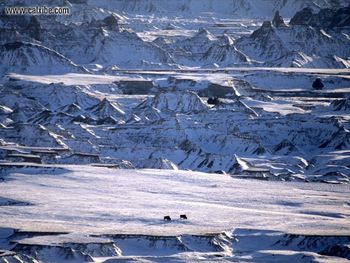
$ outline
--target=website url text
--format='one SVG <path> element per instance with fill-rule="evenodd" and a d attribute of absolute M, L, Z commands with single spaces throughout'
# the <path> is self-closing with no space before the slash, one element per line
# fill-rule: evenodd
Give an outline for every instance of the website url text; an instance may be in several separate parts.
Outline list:
<path fill-rule="evenodd" d="M 70 8 L 68 7 L 49 7 L 45 6 L 25 7 L 16 6 L 14 7 L 5 7 L 5 15 L 69 15 L 70 13 Z"/>

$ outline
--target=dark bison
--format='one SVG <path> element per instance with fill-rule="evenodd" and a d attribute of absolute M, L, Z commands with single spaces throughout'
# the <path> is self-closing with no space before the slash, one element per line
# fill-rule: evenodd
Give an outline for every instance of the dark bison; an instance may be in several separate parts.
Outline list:
<path fill-rule="evenodd" d="M 219 98 L 215 97 L 209 97 L 207 101 L 208 104 L 213 105 L 219 105 L 220 103 L 220 102 Z"/>
<path fill-rule="evenodd" d="M 312 87 L 314 88 L 312 89 L 318 90 L 322 90 L 324 87 L 324 85 L 321 79 L 319 78 L 317 78 L 313 83 Z"/>

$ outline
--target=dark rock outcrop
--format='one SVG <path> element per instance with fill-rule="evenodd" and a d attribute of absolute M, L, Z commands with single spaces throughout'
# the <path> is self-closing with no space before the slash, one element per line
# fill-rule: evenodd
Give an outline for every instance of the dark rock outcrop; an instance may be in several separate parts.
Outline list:
<path fill-rule="evenodd" d="M 108 30 L 120 31 L 118 19 L 116 16 L 112 15 L 109 16 L 102 20 L 106 26 Z"/>
<path fill-rule="evenodd" d="M 286 26 L 286 25 L 283 18 L 280 14 L 279 11 L 276 11 L 274 17 L 272 21 L 273 26 L 277 27 L 281 27 Z"/>
<path fill-rule="evenodd" d="M 264 21 L 261 27 L 262 28 L 260 28 L 252 33 L 251 37 L 253 38 L 257 38 L 262 37 L 268 34 L 272 30 L 272 25 L 271 21 Z"/>
<path fill-rule="evenodd" d="M 296 13 L 292 19 L 290 21 L 290 25 L 308 25 L 310 21 L 313 16 L 313 12 L 311 8 L 307 7 Z"/>
<path fill-rule="evenodd" d="M 342 99 L 336 100 L 331 103 L 331 107 L 332 107 L 334 111 L 349 111 L 350 109 L 350 99 L 347 98 L 345 99 L 346 98 Z"/>
<path fill-rule="evenodd" d="M 314 14 L 311 8 L 306 8 L 296 13 L 294 17 L 290 20 L 290 25 L 306 25 L 319 28 L 329 28 L 329 29 L 346 27 L 350 26 L 350 4 L 349 6 L 337 9 L 328 9 L 330 8 L 321 9 L 318 13 Z"/>
<path fill-rule="evenodd" d="M 40 23 L 36 17 L 34 16 L 32 16 L 27 26 L 27 30 L 26 30 L 31 38 L 35 39 L 39 41 L 43 40 L 42 39 L 42 29 Z"/>

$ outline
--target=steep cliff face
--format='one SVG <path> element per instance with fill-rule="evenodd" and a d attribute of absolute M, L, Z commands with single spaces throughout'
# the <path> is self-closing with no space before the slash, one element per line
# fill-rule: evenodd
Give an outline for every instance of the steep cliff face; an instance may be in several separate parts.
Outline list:
<path fill-rule="evenodd" d="M 147 67 L 147 65 L 152 65 L 165 66 L 174 62 L 166 51 L 151 43 L 143 41 L 136 33 L 130 30 L 126 30 L 118 23 L 123 23 L 124 17 L 110 11 L 106 12 L 99 10 L 103 13 L 99 15 L 88 15 L 81 21 L 67 20 L 62 20 L 61 17 L 49 18 L 45 17 L 29 19 L 24 16 L 19 17 L 3 16 L 3 26 L 0 30 L 1 40 L 2 45 L 1 50 L 1 55 L 4 62 L 2 65 L 2 72 L 6 73 L 12 66 L 13 72 L 46 73 L 81 72 L 84 68 L 80 68 L 75 64 L 83 65 L 94 64 L 98 63 L 106 67 L 116 65 L 120 67 L 128 68 Z M 94 7 L 83 5 L 81 12 L 91 13 L 90 8 L 94 9 Z M 71 9 L 78 8 L 75 4 Z"/>
<path fill-rule="evenodd" d="M 112 69 L 120 69 L 201 67 L 206 68 L 237 66 L 272 66 L 324 68 L 329 67 L 346 68 L 350 66 L 349 58 L 350 54 L 348 33 L 344 32 L 348 23 L 349 7 L 342 7 L 342 2 L 336 4 L 300 1 L 268 1 L 263 3 L 259 1 L 234 1 L 222 0 L 219 4 L 209 0 L 175 1 L 169 2 L 156 0 L 148 1 L 117 1 L 113 3 L 89 1 L 70 5 L 73 13 L 66 21 L 59 17 L 55 18 L 39 17 L 19 17 L 3 16 L 0 32 L 2 46 L 1 53 L 3 59 L 2 72 L 7 73 L 11 67 L 13 72 L 25 72 L 58 73 L 85 70 L 77 65 L 84 66 L 95 71 L 116 72 Z M 184 20 L 164 19 L 168 24 L 163 28 L 163 18 L 158 20 L 159 28 L 152 26 L 152 12 L 163 17 L 163 7 L 170 15 L 173 10 L 185 16 L 201 18 L 193 21 L 203 26 L 195 33 L 193 26 Z M 266 22 L 252 33 L 242 21 L 249 24 L 249 14 L 256 14 L 260 11 L 264 14 L 264 10 L 274 11 L 270 14 L 261 15 L 265 19 L 274 17 L 271 23 Z M 234 36 L 230 32 L 237 22 L 248 31 Z M 284 21 L 282 15 L 287 16 L 293 10 L 297 11 L 306 7 L 294 16 L 289 24 Z M 235 9 L 244 19 L 238 19 L 234 12 Z M 131 12 L 129 19 L 127 14 L 120 15 L 120 11 Z M 223 12 L 227 12 L 222 19 L 215 18 Z M 153 34 L 166 34 L 153 40 Z M 238 20 L 232 25 L 232 16 Z M 208 13 L 215 14 L 211 19 Z M 337 6 L 342 8 L 328 9 Z M 99 5 L 105 8 L 99 10 Z M 251 11 L 241 11 L 246 8 Z M 180 3 L 184 11 L 179 7 Z M 149 6 L 153 6 L 149 12 Z"/>
<path fill-rule="evenodd" d="M 0 68 L 0 74 L 15 72 L 18 73 L 44 74 L 55 73 L 80 72 L 87 72 L 87 70 L 82 67 L 77 65 L 67 58 L 55 51 L 42 45 L 25 42 L 10 42 L 12 43 L 7 43 L 0 46 L 0 58 L 2 62 Z"/>
<path fill-rule="evenodd" d="M 307 25 L 320 28 L 325 28 L 330 29 L 346 27 L 350 26 L 350 6 L 337 9 L 329 9 L 331 8 L 322 9 L 318 12 L 314 13 L 311 8 L 305 8 L 294 15 L 291 19 L 290 24 L 293 25 Z"/>
<path fill-rule="evenodd" d="M 266 21 L 260 28 L 247 37 L 242 37 L 235 42 L 235 46 L 252 60 L 264 64 L 271 66 L 302 67 L 337 68 L 348 68 L 350 64 L 348 59 L 350 55 L 349 40 L 346 34 L 340 34 L 336 31 L 330 31 L 326 32 L 324 29 L 317 27 L 311 27 L 301 22 L 296 22 L 292 23 L 288 26 L 274 26 L 272 22 Z"/>
<path fill-rule="evenodd" d="M 2 106 L 0 134 L 5 145 L 17 144 L 26 147 L 62 148 L 62 151 L 42 155 L 42 161 L 50 164 L 61 163 L 97 163 L 118 165 L 124 160 L 130 162 L 132 167 L 142 168 L 177 169 L 187 169 L 215 173 L 227 173 L 233 176 L 240 175 L 253 176 L 274 180 L 308 180 L 348 182 L 348 168 L 344 164 L 349 156 L 346 151 L 350 144 L 348 125 L 345 120 L 329 118 L 329 114 L 336 113 L 341 116 L 346 115 L 347 99 L 334 100 L 333 96 L 345 96 L 341 88 L 338 93 L 332 87 L 347 86 L 345 80 L 332 79 L 324 80 L 325 85 L 332 93 L 329 98 L 324 98 L 322 102 L 332 104 L 324 107 L 313 101 L 308 109 L 297 98 L 305 96 L 303 100 L 307 101 L 314 96 L 328 96 L 319 91 L 311 91 L 312 75 L 306 77 L 300 74 L 272 74 L 268 75 L 254 74 L 245 77 L 252 85 L 242 80 L 231 81 L 235 86 L 209 83 L 207 79 L 197 81 L 197 86 L 193 86 L 193 91 L 184 90 L 183 86 L 174 86 L 166 91 L 157 86 L 153 87 L 152 95 L 131 95 L 103 93 L 108 98 L 102 98 L 100 92 L 85 86 L 58 84 L 40 84 L 23 81 L 10 81 L 3 86 L 0 101 Z M 215 105 L 206 103 L 207 98 L 197 96 L 219 88 L 223 89 L 222 96 Z M 325 154 L 334 155 L 342 154 L 343 158 L 331 165 L 321 156 Z M 310 87 L 300 91 L 293 91 L 293 87 L 303 87 L 309 83 Z M 284 91 L 273 90 L 281 86 L 286 86 Z M 341 173 L 332 177 L 328 175 L 333 172 Z M 285 101 L 278 96 L 288 97 Z M 306 166 L 299 161 L 304 159 Z M 4 160 L 9 160 L 5 153 Z M 264 97 L 262 93 L 271 94 Z M 325 176 L 313 178 L 314 175 Z M 260 89 L 253 88 L 257 84 Z"/>

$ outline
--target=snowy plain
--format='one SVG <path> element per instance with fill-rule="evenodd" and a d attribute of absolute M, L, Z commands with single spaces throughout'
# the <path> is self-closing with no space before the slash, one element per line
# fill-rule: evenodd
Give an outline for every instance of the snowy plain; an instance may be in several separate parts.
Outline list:
<path fill-rule="evenodd" d="M 194 172 L 163 170 L 121 170 L 83 166 L 65 166 L 61 168 L 41 169 L 29 168 L 17 171 L 2 178 L 6 181 L 0 184 L 1 196 L 34 204 L 27 206 L 0 207 L 2 214 L 1 225 L 33 231 L 55 230 L 64 232 L 117 233 L 131 234 L 168 235 L 214 233 L 235 228 L 246 228 L 267 229 L 298 234 L 348 235 L 350 231 L 349 219 L 350 215 L 349 195 L 350 189 L 348 185 L 339 185 L 269 182 L 234 179 L 227 175 L 216 175 Z M 162 220 L 166 214 L 174 218 L 174 222 L 167 223 Z M 190 220 L 184 221 L 179 220 L 179 214 L 186 214 Z"/>
<path fill-rule="evenodd" d="M 86 166 L 49 166 L 45 168 L 33 165 L 26 168 L 16 169 L 8 175 L 2 177 L 3 181 L 0 185 L 0 226 L 0 243 L 9 248 L 25 246 L 42 252 L 36 255 L 40 262 L 86 262 L 75 253 L 72 257 L 62 247 L 70 247 L 78 251 L 84 247 L 85 254 L 94 255 L 94 262 L 119 262 L 123 260 L 160 262 L 170 262 L 215 261 L 221 258 L 220 262 L 228 261 L 251 262 L 284 262 L 288 257 L 288 262 L 307 262 L 311 259 L 321 262 L 341 262 L 341 259 L 317 254 L 321 248 L 326 247 L 335 242 L 345 242 L 350 232 L 350 189 L 348 185 L 341 185 L 271 182 L 241 179 L 234 179 L 227 175 L 216 175 L 185 171 L 157 170 L 124 170 Z M 162 220 L 165 215 L 171 216 L 173 220 L 169 222 Z M 179 219 L 179 214 L 186 214 L 188 219 L 184 220 Z M 3 197 L 12 200 L 12 204 L 4 203 Z M 311 242 L 322 242 L 323 246 L 314 246 Z M 90 252 L 81 244 L 91 244 Z M 300 242 L 305 239 L 306 244 L 302 251 Z M 14 232 L 10 230 L 19 228 L 20 232 Z M 110 249 L 112 239 L 115 245 Z M 272 259 L 272 253 L 276 258 Z"/>

